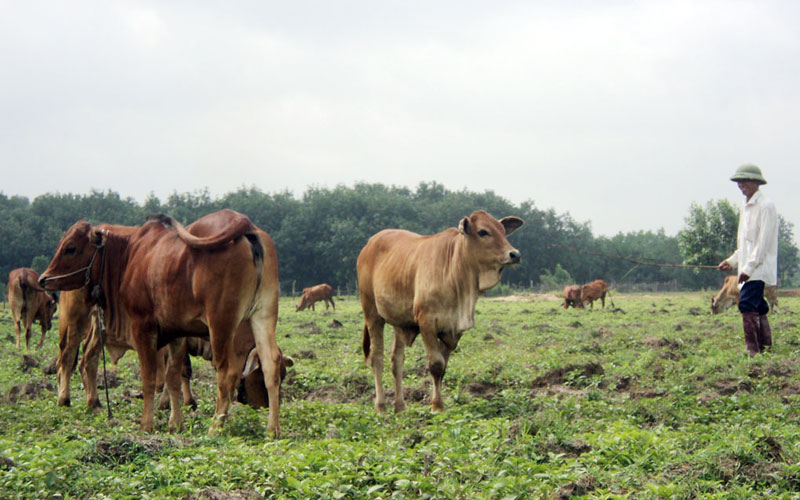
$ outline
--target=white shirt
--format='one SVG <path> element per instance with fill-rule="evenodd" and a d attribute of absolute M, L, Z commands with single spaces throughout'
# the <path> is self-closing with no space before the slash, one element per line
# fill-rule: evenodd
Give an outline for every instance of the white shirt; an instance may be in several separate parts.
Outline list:
<path fill-rule="evenodd" d="M 745 202 L 740 211 L 737 239 L 737 249 L 727 260 L 731 266 L 737 265 L 739 274 L 743 273 L 749 276 L 749 280 L 760 280 L 765 282 L 765 286 L 777 286 L 778 224 L 778 219 L 775 204 L 759 191 L 754 193 L 750 200 Z"/>

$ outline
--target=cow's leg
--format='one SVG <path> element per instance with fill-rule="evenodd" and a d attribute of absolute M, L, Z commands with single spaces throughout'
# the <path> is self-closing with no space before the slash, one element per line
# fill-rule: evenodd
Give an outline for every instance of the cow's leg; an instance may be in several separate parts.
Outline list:
<path fill-rule="evenodd" d="M 14 319 L 14 324 L 16 336 L 16 348 L 19 349 L 21 344 L 21 330 L 20 319 Z"/>
<path fill-rule="evenodd" d="M 217 373 L 217 396 L 214 420 L 209 430 L 209 434 L 215 434 L 222 429 L 232 398 L 233 392 L 241 374 L 241 368 L 235 359 L 233 342 L 236 326 L 229 321 L 222 320 L 210 325 L 209 330 L 209 336 L 212 349 L 213 360 Z"/>
<path fill-rule="evenodd" d="M 263 374 L 264 383 L 267 389 L 269 405 L 269 419 L 267 429 L 268 434 L 279 436 L 280 432 L 279 416 L 280 408 L 281 360 L 282 355 L 276 341 L 277 303 L 268 299 L 267 303 L 271 304 L 261 315 L 260 311 L 251 318 L 248 324 L 242 325 L 252 329 Z"/>
<path fill-rule="evenodd" d="M 45 338 L 46 331 L 44 325 L 40 325 L 41 329 L 41 337 L 39 342 L 37 345 L 36 349 L 39 350 L 43 347 Z"/>
<path fill-rule="evenodd" d="M 171 409 L 169 421 L 169 432 L 180 432 L 183 427 L 183 419 L 181 409 L 181 381 L 184 359 L 186 355 L 186 342 L 174 341 L 167 345 L 169 354 L 165 377 L 165 383 L 169 396 L 170 405 Z"/>
<path fill-rule="evenodd" d="M 403 384 L 404 352 L 406 346 L 410 346 L 416 334 L 415 332 L 402 329 L 398 327 L 393 327 L 395 332 L 391 356 L 392 362 L 392 369 L 395 385 L 395 403 L 394 401 L 395 412 L 400 412 L 406 409 Z"/>
<path fill-rule="evenodd" d="M 97 323 L 96 318 L 92 317 L 91 328 L 83 347 L 83 355 L 79 364 L 79 371 L 84 388 L 87 404 L 90 409 L 101 408 L 97 390 L 97 379 L 99 360 L 102 354 L 101 331 Z"/>
<path fill-rule="evenodd" d="M 605 298 L 606 294 L 604 292 L 601 296 L 601 301 L 602 307 L 604 310 L 605 302 Z"/>
<path fill-rule="evenodd" d="M 70 379 L 77 363 L 78 350 L 81 339 L 72 333 L 72 329 L 65 322 L 60 324 L 59 333 L 59 354 L 57 360 L 58 398 L 58 406 L 70 406 L 71 402 L 70 397 Z"/>
<path fill-rule="evenodd" d="M 369 347 L 369 352 L 366 359 L 366 364 L 372 368 L 376 392 L 374 404 L 376 412 L 380 414 L 384 414 L 386 410 L 385 405 L 385 395 L 382 382 L 382 375 L 384 364 L 384 339 L 383 334 L 385 322 L 381 317 L 375 316 L 365 321 L 365 333 L 368 337 Z"/>
<path fill-rule="evenodd" d="M 335 313 L 335 303 L 332 297 L 328 300 L 330 300 L 330 303 L 333 310 Z"/>
<path fill-rule="evenodd" d="M 133 324 L 132 329 L 137 352 L 139 359 L 143 398 L 143 409 L 140 427 L 143 432 L 152 432 L 154 420 L 154 401 L 156 381 L 156 369 L 157 359 L 156 336 L 150 329 L 143 325 L 139 324 Z"/>
<path fill-rule="evenodd" d="M 155 390 L 159 397 L 156 406 L 157 410 L 165 410 L 169 408 L 170 403 L 168 390 L 165 384 L 167 367 L 170 353 L 168 346 L 165 346 L 158 350 L 156 361 L 156 375 Z"/>
<path fill-rule="evenodd" d="M 187 351 L 183 361 L 181 376 L 181 387 L 184 405 L 196 410 L 197 404 L 196 400 L 192 392 L 191 387 L 192 369 L 190 357 Z"/>
<path fill-rule="evenodd" d="M 431 401 L 432 410 L 441 412 L 444 408 L 441 395 L 441 383 L 446 371 L 447 360 L 449 356 L 449 350 L 445 344 L 439 340 L 437 333 L 434 325 L 424 325 L 420 323 L 421 333 L 425 348 L 427 357 L 428 367 L 433 380 L 433 391 Z"/>

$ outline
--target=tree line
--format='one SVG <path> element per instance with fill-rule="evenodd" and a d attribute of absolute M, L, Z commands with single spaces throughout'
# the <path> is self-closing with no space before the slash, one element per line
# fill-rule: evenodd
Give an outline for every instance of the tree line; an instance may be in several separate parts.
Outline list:
<path fill-rule="evenodd" d="M 600 278 L 621 287 L 635 287 L 642 284 L 669 283 L 676 289 L 699 289 L 719 286 L 723 276 L 718 271 L 668 267 L 654 264 L 688 264 L 715 265 L 735 249 L 738 210 L 725 200 L 708 202 L 705 207 L 695 202 L 689 209 L 685 226 L 676 236 L 667 235 L 663 230 L 620 233 L 612 237 L 594 236 L 589 222 L 575 221 L 570 214 L 537 208 L 531 200 L 515 205 L 492 191 L 449 190 L 437 182 L 421 182 L 415 189 L 366 183 L 330 188 L 309 187 L 299 198 L 288 192 L 266 193 L 254 187 L 244 187 L 214 199 L 206 189 L 195 193 L 173 193 L 163 202 L 152 194 L 141 203 L 112 191 L 92 191 L 88 194 L 45 194 L 32 199 L 0 193 L 0 280 L 5 282 L 11 269 L 29 266 L 43 272 L 65 230 L 77 221 L 131 225 L 141 225 L 149 214 L 167 213 L 186 225 L 209 213 L 226 207 L 245 214 L 272 237 L 277 249 L 282 294 L 326 281 L 343 294 L 356 292 L 356 258 L 369 237 L 384 228 L 401 228 L 427 235 L 457 226 L 461 218 L 480 208 L 499 218 L 512 214 L 525 220 L 525 225 L 509 239 L 522 253 L 522 265 L 506 271 L 499 287 L 501 292 L 516 288 L 555 290 L 567 283 L 584 283 Z M 780 278 L 783 286 L 796 285 L 800 260 L 793 239 L 793 226 L 781 218 Z"/>

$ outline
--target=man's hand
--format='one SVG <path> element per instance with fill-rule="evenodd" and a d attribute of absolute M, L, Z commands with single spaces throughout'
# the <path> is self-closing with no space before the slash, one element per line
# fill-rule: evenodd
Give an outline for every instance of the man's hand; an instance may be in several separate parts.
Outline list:
<path fill-rule="evenodd" d="M 738 280 L 738 283 L 743 283 L 749 280 L 749 275 L 742 273 L 741 273 Z"/>
<path fill-rule="evenodd" d="M 719 270 L 724 271 L 728 271 L 732 269 L 731 265 L 727 260 L 723 260 L 717 267 Z"/>

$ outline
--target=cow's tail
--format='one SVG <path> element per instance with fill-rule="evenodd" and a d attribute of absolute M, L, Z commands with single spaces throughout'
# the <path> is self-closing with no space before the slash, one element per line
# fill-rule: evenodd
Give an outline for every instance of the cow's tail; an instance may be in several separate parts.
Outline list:
<path fill-rule="evenodd" d="M 247 216 L 239 213 L 234 213 L 232 219 L 224 230 L 215 235 L 206 237 L 199 237 L 192 234 L 179 222 L 169 215 L 163 214 L 157 214 L 149 216 L 147 220 L 154 220 L 169 228 L 174 229 L 182 241 L 192 248 L 203 250 L 214 250 L 219 248 L 231 241 L 249 233 L 253 233 L 255 227 Z M 257 237 L 253 234 L 247 237 L 253 246 L 252 237 Z"/>
<path fill-rule="evenodd" d="M 612 308 L 616 308 L 616 307 L 611 296 L 610 289 L 609 287 L 606 291 L 606 294 L 611 304 Z"/>
<path fill-rule="evenodd" d="M 365 323 L 363 328 L 362 339 L 362 346 L 365 358 L 366 359 L 369 357 L 371 346 L 369 331 L 366 322 Z"/>

